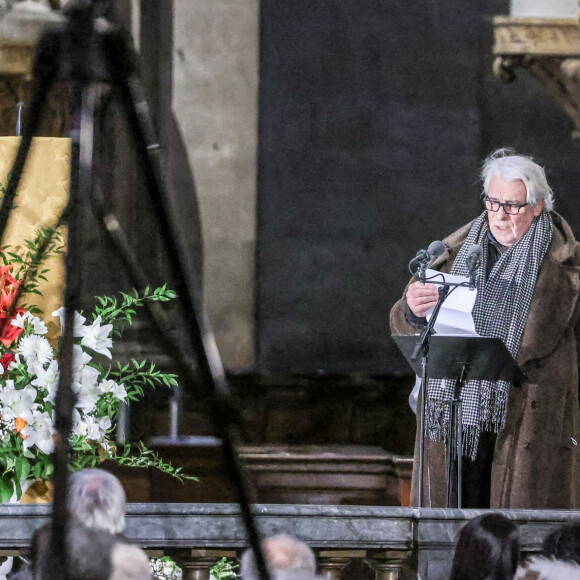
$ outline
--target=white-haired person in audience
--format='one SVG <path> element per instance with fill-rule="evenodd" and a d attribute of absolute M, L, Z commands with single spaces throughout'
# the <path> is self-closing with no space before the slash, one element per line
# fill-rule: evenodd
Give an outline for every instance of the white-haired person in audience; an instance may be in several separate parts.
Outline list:
<path fill-rule="evenodd" d="M 543 541 L 541 553 L 531 558 L 518 569 L 516 580 L 580 580 L 580 520 L 562 525 L 548 535 Z"/>
<path fill-rule="evenodd" d="M 500 338 L 525 374 L 520 385 L 501 380 L 470 380 L 461 390 L 463 439 L 462 486 L 462 507 L 483 508 L 573 509 L 580 506 L 580 451 L 577 428 L 580 423 L 580 408 L 578 402 L 578 353 L 580 349 L 580 246 L 567 222 L 553 210 L 554 200 L 544 169 L 530 158 L 506 148 L 491 154 L 482 165 L 483 209 L 475 219 L 444 239 L 445 251 L 430 264 L 432 269 L 467 277 L 473 260 L 481 252 L 481 265 L 475 272 L 476 297 L 472 313 L 476 330 L 480 336 Z M 422 505 L 441 507 L 446 505 L 445 442 L 449 418 L 448 405 L 455 392 L 455 379 L 430 379 L 426 391 L 426 438 Z M 414 277 L 390 314 L 391 329 L 394 335 L 412 335 L 426 326 L 426 314 L 438 303 L 438 286 L 430 282 L 423 284 Z M 439 205 L 438 215 L 454 215 L 460 208 L 456 197 L 439 197 L 432 197 Z M 418 464 L 415 460 L 412 485 L 414 502 L 418 500 Z M 461 202 L 471 209 L 475 200 Z M 418 206 L 420 200 L 415 197 L 408 202 Z"/>
<path fill-rule="evenodd" d="M 272 580 L 311 580 L 316 578 L 316 560 L 313 551 L 303 542 L 289 535 L 283 534 L 278 534 L 265 539 L 262 543 L 262 547 Z M 249 549 L 244 552 L 241 562 L 241 572 L 242 580 L 259 580 L 260 578 L 253 551 Z"/>
<path fill-rule="evenodd" d="M 147 555 L 138 547 L 129 543 L 123 534 L 125 527 L 126 496 L 123 487 L 117 478 L 109 472 L 99 469 L 87 469 L 70 475 L 67 501 L 69 516 L 69 527 L 66 535 L 69 558 L 69 575 L 74 578 L 84 578 L 92 580 L 148 580 L 152 578 L 152 572 Z M 50 523 L 36 531 L 33 538 L 31 554 L 33 565 L 33 576 L 35 580 L 47 580 L 53 576 L 54 559 L 50 555 Z"/>

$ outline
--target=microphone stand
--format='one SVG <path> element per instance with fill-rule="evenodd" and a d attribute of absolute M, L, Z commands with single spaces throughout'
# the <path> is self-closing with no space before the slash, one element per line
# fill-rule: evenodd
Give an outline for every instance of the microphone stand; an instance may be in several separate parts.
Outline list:
<path fill-rule="evenodd" d="M 419 456 L 418 503 L 418 508 L 423 507 L 423 476 L 424 454 L 425 428 L 426 402 L 427 376 L 427 371 L 429 347 L 430 338 L 433 333 L 433 329 L 441 307 L 449 292 L 450 285 L 445 283 L 438 289 L 439 297 L 430 319 L 427 325 L 423 330 L 415 346 L 411 359 L 414 363 L 422 352 L 422 371 L 420 391 L 421 400 L 420 421 L 419 432 L 420 430 L 419 451 Z"/>

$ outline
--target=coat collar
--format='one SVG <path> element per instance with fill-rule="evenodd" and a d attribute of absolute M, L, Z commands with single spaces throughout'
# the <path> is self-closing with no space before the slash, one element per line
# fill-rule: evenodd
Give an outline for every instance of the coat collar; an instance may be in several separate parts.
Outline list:
<path fill-rule="evenodd" d="M 518 354 L 517 359 L 520 364 L 532 359 L 541 358 L 551 353 L 557 346 L 565 330 L 571 322 L 575 314 L 580 286 L 580 253 L 579 246 L 569 226 L 558 214 L 552 213 L 554 225 L 553 238 L 540 268 L 521 345 Z"/>
<path fill-rule="evenodd" d="M 517 358 L 518 363 L 522 364 L 529 360 L 546 356 L 554 350 L 574 315 L 580 290 L 580 245 L 576 240 L 567 222 L 557 213 L 551 212 L 554 225 L 553 238 L 540 268 L 524 333 Z M 445 239 L 446 251 L 434 261 L 431 267 L 437 269 L 445 263 L 451 263 L 455 258 L 473 224 L 470 222 Z"/>

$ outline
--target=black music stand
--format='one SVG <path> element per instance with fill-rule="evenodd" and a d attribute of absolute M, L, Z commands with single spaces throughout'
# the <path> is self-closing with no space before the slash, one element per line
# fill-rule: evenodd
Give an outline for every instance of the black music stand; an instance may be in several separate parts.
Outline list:
<path fill-rule="evenodd" d="M 460 392 L 464 384 L 471 380 L 504 380 L 518 385 L 525 377 L 501 339 L 469 336 L 444 336 L 434 335 L 430 337 L 428 374 L 430 378 L 456 380 L 456 385 L 453 398 L 450 402 L 450 413 L 446 447 L 447 467 L 447 507 L 461 507 L 461 467 L 462 445 L 461 408 Z M 401 335 L 393 338 L 415 373 L 419 375 L 423 372 L 422 364 L 413 357 L 419 335 Z M 425 434 L 424 413 L 421 413 L 420 436 L 422 444 Z M 424 393 L 426 378 L 422 385 L 421 398 L 422 407 L 426 404 Z M 455 495 L 457 505 L 453 505 Z M 418 477 L 424 477 L 422 471 Z"/>

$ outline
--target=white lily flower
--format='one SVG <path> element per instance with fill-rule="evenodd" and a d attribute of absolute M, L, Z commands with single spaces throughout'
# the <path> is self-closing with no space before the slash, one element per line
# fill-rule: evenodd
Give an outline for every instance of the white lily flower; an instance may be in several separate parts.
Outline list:
<path fill-rule="evenodd" d="M 23 440 L 23 446 L 26 449 L 35 445 L 46 454 L 50 454 L 54 449 L 54 442 L 52 436 L 54 429 L 51 418 L 46 412 L 40 411 L 36 411 L 31 421 L 21 430 L 21 434 L 27 438 Z"/>
<path fill-rule="evenodd" d="M 84 420 L 81 421 L 75 428 L 75 434 L 86 438 L 92 440 L 98 440 L 100 436 L 100 431 L 99 426 L 97 422 L 94 417 L 90 416 L 85 416 Z"/>
<path fill-rule="evenodd" d="M 116 399 L 122 401 L 126 399 L 127 393 L 123 383 L 119 384 L 111 379 L 103 380 L 99 385 L 99 392 L 104 393 L 111 392 Z"/>
<path fill-rule="evenodd" d="M 43 365 L 52 360 L 54 356 L 53 350 L 47 339 L 41 336 L 33 335 L 29 335 L 20 339 L 18 345 L 20 353 L 25 359 L 29 367 L 34 367 L 37 365 Z"/>
<path fill-rule="evenodd" d="M 90 326 L 83 326 L 82 331 L 83 333 L 81 343 L 82 345 L 91 349 L 100 354 L 106 355 L 109 359 L 113 357 L 109 349 L 112 347 L 112 340 L 109 336 L 113 329 L 113 324 L 108 324 L 101 326 L 101 316 L 99 315 Z"/>
<path fill-rule="evenodd" d="M 57 390 L 59 379 L 59 369 L 57 360 L 52 360 L 46 370 L 42 367 L 37 367 L 36 372 L 37 378 L 31 382 L 31 385 L 37 387 L 45 389 L 48 393 L 46 399 L 54 404 L 54 399 Z"/>
<path fill-rule="evenodd" d="M 109 417 L 107 416 L 103 416 L 105 417 L 100 418 L 97 422 L 102 435 L 99 440 L 103 439 L 105 434 L 112 427 L 112 423 Z"/>
<path fill-rule="evenodd" d="M 73 347 L 73 376 L 77 376 L 81 374 L 84 367 L 93 359 L 90 355 L 84 351 L 80 345 L 75 344 Z"/>
<path fill-rule="evenodd" d="M 82 332 L 81 330 L 86 320 L 79 312 L 75 311 L 74 313 L 73 334 L 74 337 L 82 337 Z M 64 333 L 65 322 L 64 320 L 65 314 L 65 310 L 64 306 L 63 306 L 52 313 L 52 316 L 60 318 L 61 327 Z"/>
<path fill-rule="evenodd" d="M 44 321 L 39 318 L 35 316 L 31 316 L 30 323 L 33 328 L 33 332 L 38 335 L 44 335 L 48 333 L 48 329 Z"/>
<path fill-rule="evenodd" d="M 18 313 L 10 322 L 11 325 L 19 328 L 24 329 L 25 327 L 26 322 L 34 316 L 28 311 L 27 311 L 23 314 Z"/>
<path fill-rule="evenodd" d="M 81 437 L 86 437 L 88 431 L 88 427 L 86 422 L 81 420 L 76 424 L 75 425 L 73 429 L 73 434 L 78 436 Z"/>
<path fill-rule="evenodd" d="M 100 394 L 98 387 L 98 383 L 99 371 L 93 367 L 87 365 L 82 370 L 81 374 L 73 382 L 73 389 L 77 394 L 78 398 L 75 407 L 87 413 L 94 410 Z"/>
<path fill-rule="evenodd" d="M 37 394 L 36 389 L 29 385 L 24 388 L 18 390 L 14 388 L 14 382 L 8 379 L 4 388 L 0 393 L 0 401 L 3 406 L 1 414 L 4 420 L 16 419 L 20 417 L 28 423 L 32 420 L 35 405 L 34 404 Z"/>
<path fill-rule="evenodd" d="M 80 387 L 76 392 L 82 393 L 86 393 L 94 391 L 99 394 L 97 385 L 98 381 L 99 374 L 99 370 L 89 365 L 85 365 L 79 374 L 75 375 L 74 382 L 78 383 Z"/>
<path fill-rule="evenodd" d="M 81 415 L 77 409 L 73 408 L 72 414 L 72 418 L 73 430 L 75 429 L 77 425 L 81 422 Z"/>
<path fill-rule="evenodd" d="M 20 354 L 16 352 L 14 361 L 9 364 L 7 368 L 8 371 L 13 370 L 17 368 L 20 364 L 21 363 L 20 358 Z"/>
<path fill-rule="evenodd" d="M 94 390 L 90 391 L 83 392 L 79 395 L 75 404 L 75 408 L 79 409 L 85 413 L 91 412 L 95 407 L 99 397 L 98 393 Z"/>

